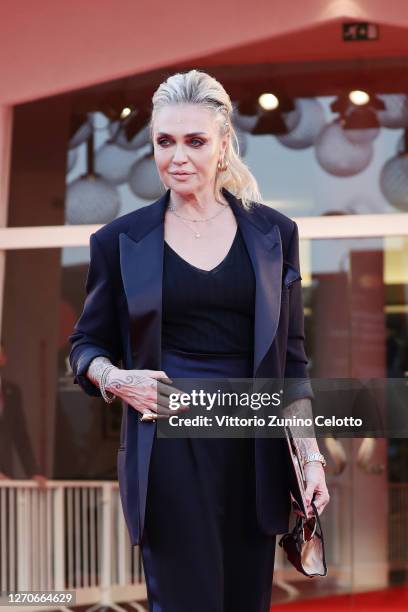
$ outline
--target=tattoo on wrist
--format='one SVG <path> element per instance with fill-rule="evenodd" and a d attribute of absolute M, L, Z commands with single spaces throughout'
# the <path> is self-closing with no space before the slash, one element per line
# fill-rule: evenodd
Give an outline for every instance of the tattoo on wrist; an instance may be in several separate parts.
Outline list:
<path fill-rule="evenodd" d="M 296 420 L 297 419 L 309 419 L 313 425 L 295 425 L 291 426 L 291 430 L 294 436 L 294 437 L 305 438 L 311 438 L 315 437 L 315 431 L 313 423 L 313 414 L 311 400 L 308 398 L 303 398 L 296 400 L 287 406 L 283 408 L 282 412 L 284 417 Z"/>
<path fill-rule="evenodd" d="M 290 428 L 297 443 L 299 450 L 303 456 L 313 452 L 320 452 L 315 435 L 315 430 L 313 425 L 309 426 L 303 426 L 299 425 Z M 313 414 L 311 400 L 308 398 L 302 398 L 295 401 L 283 409 L 284 416 L 292 418 L 295 417 L 306 419 L 311 419 L 313 424 Z"/>
<path fill-rule="evenodd" d="M 155 383 L 148 378 L 144 375 L 140 374 L 128 374 L 119 378 L 114 376 L 114 371 L 112 371 L 112 377 L 108 376 L 109 382 L 107 386 L 112 392 L 128 390 L 130 391 L 136 385 L 142 385 L 144 384 L 148 386 L 154 387 Z"/>
<path fill-rule="evenodd" d="M 317 442 L 316 438 L 296 438 L 297 443 L 300 451 L 304 458 L 308 453 L 319 452 L 320 452 Z"/>

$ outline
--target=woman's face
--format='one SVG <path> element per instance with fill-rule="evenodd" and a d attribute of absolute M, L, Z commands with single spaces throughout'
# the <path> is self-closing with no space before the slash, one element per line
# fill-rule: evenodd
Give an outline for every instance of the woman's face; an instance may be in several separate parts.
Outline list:
<path fill-rule="evenodd" d="M 182 195 L 205 191 L 209 187 L 212 192 L 217 170 L 217 163 L 224 155 L 228 140 L 228 134 L 220 137 L 219 124 L 215 121 L 213 111 L 199 105 L 182 103 L 174 105 L 168 105 L 158 110 L 155 116 L 153 131 L 154 154 L 156 163 L 161 180 L 167 187 Z"/>

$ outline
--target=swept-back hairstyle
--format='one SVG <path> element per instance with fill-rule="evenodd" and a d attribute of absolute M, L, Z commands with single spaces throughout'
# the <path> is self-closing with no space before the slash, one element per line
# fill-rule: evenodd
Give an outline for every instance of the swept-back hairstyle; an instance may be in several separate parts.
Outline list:
<path fill-rule="evenodd" d="M 229 96 L 222 85 L 215 78 L 204 72 L 194 69 L 187 72 L 173 74 L 160 84 L 152 98 L 152 109 L 150 121 L 150 133 L 152 137 L 155 116 L 157 111 L 164 106 L 185 103 L 197 104 L 212 110 L 214 114 L 214 120 L 218 123 L 221 137 L 229 131 L 228 145 L 223 160 L 226 170 L 217 172 L 215 183 L 215 197 L 219 196 L 223 186 L 241 200 L 243 207 L 247 209 L 251 208 L 253 202 L 263 202 L 256 179 L 239 156 L 239 144 L 236 132 L 232 123 L 233 107 Z"/>

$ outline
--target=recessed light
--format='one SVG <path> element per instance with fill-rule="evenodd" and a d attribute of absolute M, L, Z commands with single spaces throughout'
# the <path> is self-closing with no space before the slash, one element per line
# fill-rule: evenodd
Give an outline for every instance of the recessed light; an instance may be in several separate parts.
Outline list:
<path fill-rule="evenodd" d="M 364 91 L 360 90 L 354 90 L 349 93 L 349 98 L 352 103 L 358 106 L 361 106 L 366 104 L 370 101 L 370 97 L 368 93 Z"/>
<path fill-rule="evenodd" d="M 264 93 L 259 96 L 258 101 L 260 106 L 265 110 L 275 110 L 279 105 L 279 101 L 277 97 L 273 94 L 271 93 Z"/>

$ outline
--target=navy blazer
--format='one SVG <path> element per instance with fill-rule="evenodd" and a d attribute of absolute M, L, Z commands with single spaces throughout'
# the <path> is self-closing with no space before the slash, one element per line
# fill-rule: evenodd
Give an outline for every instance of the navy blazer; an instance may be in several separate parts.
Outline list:
<path fill-rule="evenodd" d="M 97 230 L 90 238 L 90 263 L 86 283 L 87 295 L 82 313 L 69 339 L 72 345 L 69 358 L 76 382 L 91 396 L 100 396 L 100 391 L 85 375 L 94 356 L 105 355 L 116 365 L 128 369 L 148 369 L 161 370 L 161 326 L 164 231 L 164 213 L 171 193 L 168 189 L 157 201 L 120 217 Z M 256 280 L 253 376 L 257 378 L 296 378 L 290 389 L 290 400 L 313 396 L 306 368 L 308 362 L 304 348 L 304 320 L 299 259 L 299 241 L 297 224 L 283 214 L 258 202 L 248 212 L 234 195 L 224 188 L 223 192 L 235 216 L 252 262 Z M 140 414 L 133 407 L 124 404 L 117 464 L 120 493 L 125 518 L 132 544 L 140 544 L 144 524 L 150 455 L 156 428 L 156 422 L 140 423 Z M 274 534 L 287 532 L 290 512 L 290 490 L 293 476 L 285 442 L 282 438 L 256 438 L 255 445 L 257 514 L 260 527 L 265 533 Z"/>

